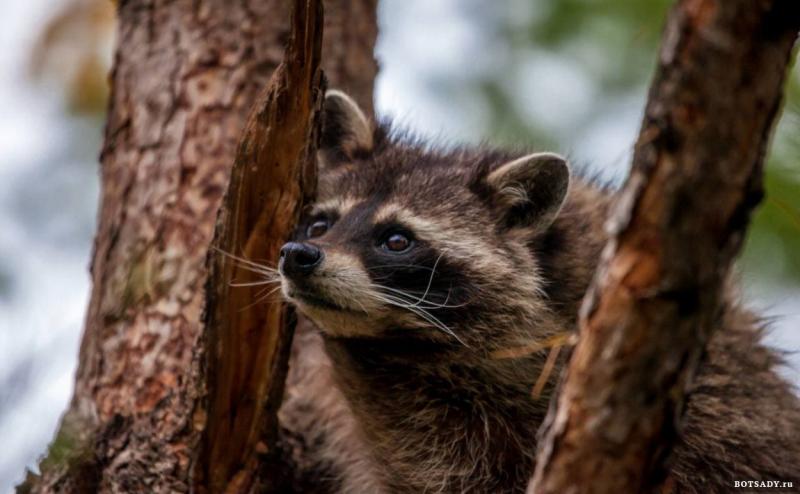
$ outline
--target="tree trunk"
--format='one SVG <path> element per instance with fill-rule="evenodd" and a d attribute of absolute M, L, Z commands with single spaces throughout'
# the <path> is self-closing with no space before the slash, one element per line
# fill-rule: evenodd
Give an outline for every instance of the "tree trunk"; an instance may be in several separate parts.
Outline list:
<path fill-rule="evenodd" d="M 27 492 L 187 492 L 196 480 L 198 452 L 210 416 L 205 395 L 209 377 L 205 365 L 212 340 L 203 321 L 208 256 L 217 217 L 246 118 L 282 56 L 289 25 L 288 1 L 258 0 L 242 3 L 207 0 L 162 2 L 131 0 L 119 4 L 118 41 L 104 148 L 101 155 L 102 195 L 92 268 L 93 285 L 73 399 L 38 476 L 30 475 L 19 491 Z M 364 108 L 372 109 L 372 85 L 377 69 L 372 53 L 376 34 L 375 0 L 331 0 L 324 3 L 327 11 L 322 59 L 330 85 L 348 90 Z"/>
<path fill-rule="evenodd" d="M 794 0 L 680 0 L 670 14 L 630 176 L 609 222 L 612 233 L 594 282 L 585 299 L 580 322 L 580 338 L 561 383 L 557 403 L 546 420 L 544 439 L 540 442 L 536 471 L 528 492 L 545 493 L 584 492 L 644 492 L 658 488 L 667 471 L 665 463 L 675 441 L 683 408 L 685 391 L 713 329 L 719 325 L 720 307 L 727 273 L 742 244 L 751 211 L 761 201 L 763 159 L 770 132 L 782 98 L 782 89 L 790 56 L 800 25 L 800 3 Z"/>

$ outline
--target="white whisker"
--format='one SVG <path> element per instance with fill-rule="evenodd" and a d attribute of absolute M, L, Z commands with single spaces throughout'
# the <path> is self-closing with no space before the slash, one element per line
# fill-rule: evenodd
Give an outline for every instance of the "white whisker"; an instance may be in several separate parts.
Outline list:
<path fill-rule="evenodd" d="M 455 308 L 463 307 L 467 305 L 467 303 L 453 305 L 449 305 L 446 303 L 449 299 L 452 290 L 449 290 L 444 303 L 439 303 L 422 298 L 412 294 L 412 293 L 376 284 L 371 284 L 372 287 L 379 291 L 387 291 L 399 298 L 405 298 L 404 303 L 405 302 L 411 306 L 419 306 L 428 309 Z"/>
<path fill-rule="evenodd" d="M 214 250 L 224 256 L 236 261 L 240 263 L 240 266 L 254 268 L 252 269 L 257 272 L 270 273 L 278 274 L 278 270 L 269 266 L 257 263 L 253 261 L 247 259 L 222 250 L 216 247 L 213 247 L 213 251 Z"/>
<path fill-rule="evenodd" d="M 387 304 L 405 309 L 417 315 L 445 333 L 453 337 L 460 343 L 466 347 L 469 347 L 456 333 L 441 321 L 430 313 L 424 308 L 415 305 L 411 305 L 406 301 L 400 298 L 385 293 L 383 294 L 373 294 L 372 296 L 378 300 Z"/>
<path fill-rule="evenodd" d="M 246 287 L 264 285 L 278 283 L 282 282 L 279 280 L 281 279 L 273 278 L 263 280 L 251 282 L 233 282 L 229 283 L 229 286 L 234 287 Z"/>
<path fill-rule="evenodd" d="M 432 285 L 438 263 L 439 263 L 443 255 L 444 254 L 440 254 L 437 258 L 432 269 L 430 277 L 425 291 L 420 299 L 420 301 L 424 300 L 427 296 L 429 292 Z M 417 304 L 418 305 L 419 301 Z"/>
<path fill-rule="evenodd" d="M 264 302 L 282 287 L 278 286 L 273 288 L 267 293 L 261 297 L 257 297 L 255 301 L 241 308 L 240 312 L 248 309 L 260 303 Z"/>

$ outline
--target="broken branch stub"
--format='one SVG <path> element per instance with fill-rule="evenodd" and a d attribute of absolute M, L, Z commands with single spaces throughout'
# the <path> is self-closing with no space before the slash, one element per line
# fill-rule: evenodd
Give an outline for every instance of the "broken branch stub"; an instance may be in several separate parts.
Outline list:
<path fill-rule="evenodd" d="M 198 483 L 212 492 L 250 492 L 260 476 L 272 485 L 276 481 L 264 467 L 270 454 L 276 453 L 277 415 L 283 391 L 294 325 L 294 315 L 280 301 L 274 271 L 282 244 L 290 237 L 304 204 L 313 198 L 316 183 L 314 155 L 316 149 L 318 121 L 324 90 L 324 82 L 320 67 L 323 21 L 322 6 L 320 0 L 296 0 L 293 5 L 291 32 L 283 63 L 279 66 L 246 124 L 235 160 L 226 197 L 218 217 L 215 237 L 209 256 L 206 325 L 211 349 L 207 363 L 207 383 L 208 414 L 197 419 L 206 426 L 197 469 Z"/>

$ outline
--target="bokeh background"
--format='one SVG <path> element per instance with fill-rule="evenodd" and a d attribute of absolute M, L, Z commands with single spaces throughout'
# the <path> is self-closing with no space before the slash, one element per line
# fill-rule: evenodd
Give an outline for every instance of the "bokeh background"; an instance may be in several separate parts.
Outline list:
<path fill-rule="evenodd" d="M 98 158 L 113 45 L 114 9 L 112 0 L 28 0 L 4 3 L 4 14 L 0 19 L 0 439 L 0 492 L 9 492 L 45 448 L 70 397 L 89 285 L 88 269 L 98 197 Z M 377 55 L 381 64 L 376 95 L 378 111 L 435 140 L 534 145 L 568 154 L 573 161 L 589 165 L 610 181 L 621 182 L 629 165 L 666 12 L 671 2 L 664 0 L 505 0 L 490 2 L 477 0 L 382 0 L 379 11 L 380 33 Z M 765 313 L 773 327 L 767 343 L 792 352 L 800 351 L 800 70 L 795 64 L 787 88 L 787 104 L 775 135 L 767 169 L 767 198 L 757 214 L 739 267 L 744 293 L 751 306 Z M 788 354 L 789 365 L 781 371 L 800 384 L 800 355 Z"/>

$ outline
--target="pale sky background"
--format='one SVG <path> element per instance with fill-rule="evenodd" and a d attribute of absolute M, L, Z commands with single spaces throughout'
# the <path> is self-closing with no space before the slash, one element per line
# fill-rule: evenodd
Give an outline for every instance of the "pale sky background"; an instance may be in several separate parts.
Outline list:
<path fill-rule="evenodd" d="M 101 140 L 97 123 L 66 116 L 59 90 L 31 84 L 25 72 L 32 42 L 58 1 L 28 0 L 24 2 L 5 2 L 0 24 L 0 288 L 5 284 L 9 289 L 0 292 L 0 439 L 0 493 L 9 492 L 45 448 L 71 395 L 81 330 L 89 291 L 88 267 L 98 195 L 96 158 Z M 495 70 L 502 65 L 504 52 L 492 49 L 494 38 L 476 27 L 477 17 L 462 10 L 457 0 L 405 0 L 401 2 L 380 2 L 381 35 L 377 53 L 382 65 L 375 94 L 378 111 L 429 137 L 472 142 L 482 140 L 482 103 L 454 90 L 443 95 L 436 82 L 446 77 L 451 83 L 476 71 Z M 603 103 L 608 111 L 590 118 L 584 113 L 588 103 L 597 97 L 596 89 L 581 68 L 547 53 L 535 53 L 508 75 L 507 83 L 520 94 L 518 102 L 525 115 L 552 129 L 573 159 L 593 163 L 611 178 L 624 175 L 644 102 L 645 88 Z M 747 293 L 777 321 L 769 342 L 789 350 L 800 350 L 800 292 L 798 288 L 763 284 L 756 276 L 743 280 Z M 798 382 L 800 360 L 795 354 L 785 373 Z M 510 2 L 521 9 L 525 2 Z"/>

